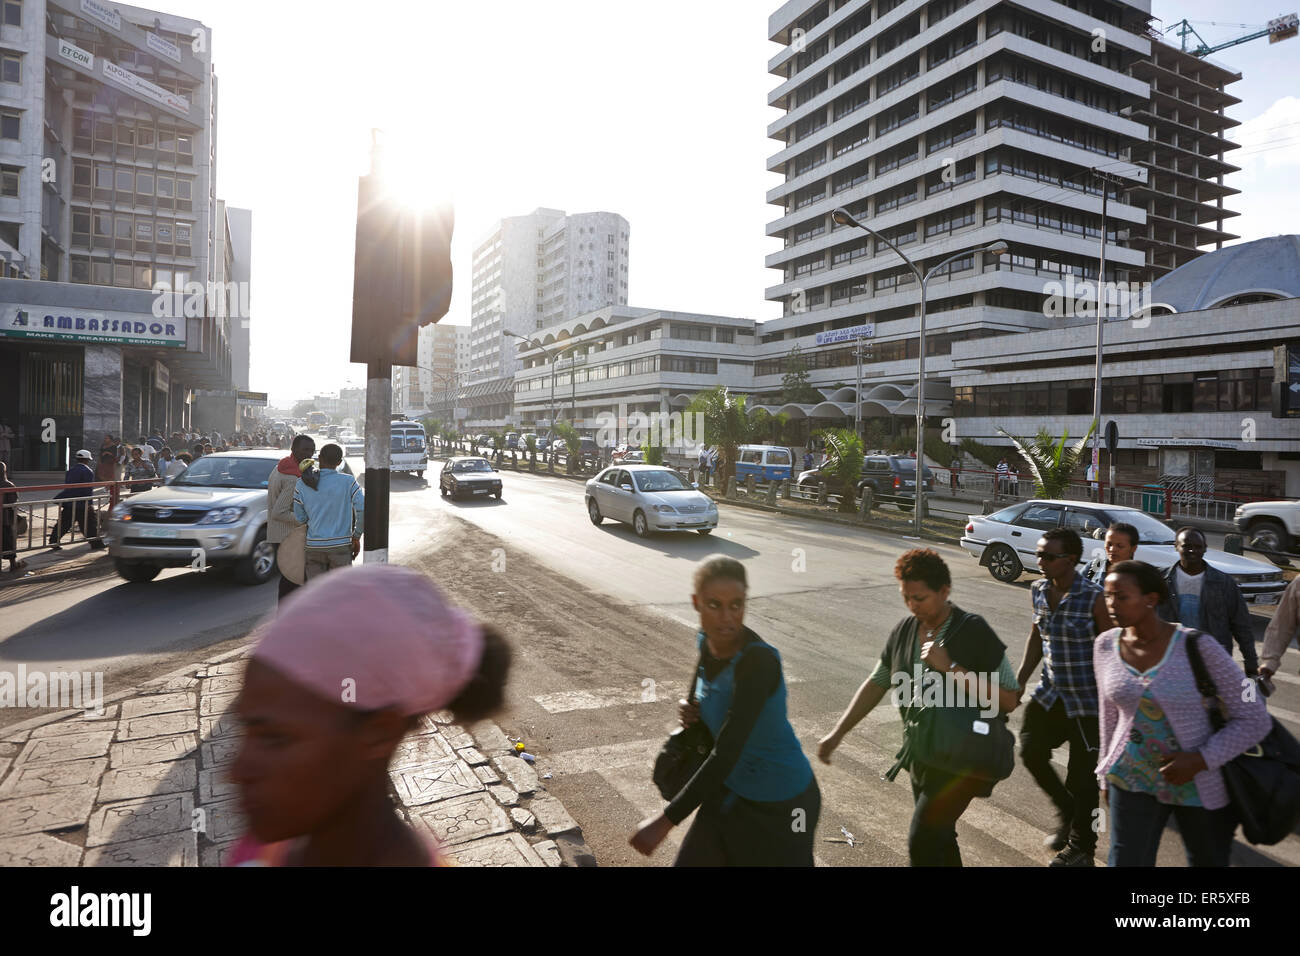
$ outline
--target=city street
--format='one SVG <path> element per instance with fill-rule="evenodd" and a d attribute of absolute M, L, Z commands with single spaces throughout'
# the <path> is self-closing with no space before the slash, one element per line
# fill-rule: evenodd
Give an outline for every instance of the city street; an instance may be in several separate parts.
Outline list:
<path fill-rule="evenodd" d="M 747 624 L 782 651 L 792 722 L 810 756 L 877 659 L 890 628 L 905 613 L 892 574 L 893 562 L 911 542 L 899 537 L 723 505 L 720 526 L 709 538 L 690 533 L 639 540 L 626 525 L 590 525 L 579 482 L 503 471 L 504 499 L 451 502 L 438 495 L 436 463 L 423 480 L 394 475 L 391 498 L 391 558 L 423 569 L 458 601 L 507 635 L 517 653 L 502 729 L 525 742 L 547 787 L 577 820 L 601 865 L 643 865 L 626 841 L 638 821 L 662 806 L 649 777 L 654 756 L 671 727 L 695 657 L 689 576 L 696 561 L 723 553 L 744 560 L 751 576 Z M 274 583 L 251 589 L 217 577 L 176 569 L 145 585 L 128 585 L 113 577 L 54 585 L 22 585 L 8 589 L 0 643 L 0 665 L 104 670 L 106 694 L 188 662 L 196 648 L 214 649 L 241 636 L 276 602 Z M 912 798 L 905 775 L 893 784 L 881 780 L 902 741 L 896 713 L 884 704 L 843 743 L 830 767 L 813 761 L 824 800 L 816 853 L 826 865 L 904 865 Z M 1054 819 L 1047 800 L 1020 767 L 988 800 L 976 801 L 958 825 L 967 865 L 1045 865 L 1052 855 L 1040 845 Z M 958 547 L 938 545 L 954 573 L 954 602 L 989 619 L 1018 665 L 1029 623 L 1029 578 L 1002 586 Z M 1291 650 L 1271 708 L 1294 731 L 1300 731 L 1300 682 Z M 1234 865 L 1300 864 L 1300 836 L 1277 846 L 1260 850 L 1238 843 Z M 1161 844 L 1160 865 L 1183 866 L 1181 844 L 1172 829 Z M 670 865 L 684 829 L 678 828 L 648 863 Z M 1258 637 L 1267 620 L 1254 616 Z"/>

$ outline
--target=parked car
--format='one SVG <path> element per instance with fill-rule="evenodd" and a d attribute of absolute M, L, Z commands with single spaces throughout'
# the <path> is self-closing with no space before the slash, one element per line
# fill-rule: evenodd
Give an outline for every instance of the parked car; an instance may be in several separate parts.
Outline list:
<path fill-rule="evenodd" d="M 559 439 L 557 438 L 551 447 L 552 452 L 557 455 L 563 455 L 567 454 L 567 444 L 564 439 Z"/>
<path fill-rule="evenodd" d="M 657 531 L 692 530 L 707 536 L 718 524 L 718 511 L 715 503 L 673 469 L 660 466 L 638 465 L 619 465 L 607 468 L 585 484 L 585 499 L 589 518 L 594 525 L 599 525 L 607 518 L 631 524 L 638 537 L 644 538 Z"/>
<path fill-rule="evenodd" d="M 808 489 L 817 489 L 825 482 L 829 494 L 838 495 L 843 494 L 843 483 L 834 473 L 834 462 L 827 461 L 817 468 L 801 472 L 798 478 L 798 483 L 801 488 Z M 861 475 L 855 485 L 855 493 L 860 493 L 862 488 L 867 485 L 867 480 L 864 476 L 866 472 L 868 458 L 864 455 Z"/>
<path fill-rule="evenodd" d="M 959 545 L 974 557 L 999 581 L 1014 582 L 1026 568 L 1036 569 L 1035 549 L 1044 531 L 1063 526 L 1078 532 L 1083 542 L 1081 571 L 1098 551 L 1104 550 L 1104 532 L 1114 522 L 1127 522 L 1139 530 L 1139 544 L 1134 557 L 1163 570 L 1180 560 L 1175 548 L 1176 530 L 1150 515 L 1133 507 L 1076 501 L 1032 499 L 986 516 L 971 515 Z M 1286 586 L 1282 572 L 1269 563 L 1211 548 L 1205 554 L 1205 562 L 1233 577 L 1249 604 L 1275 604 Z"/>
<path fill-rule="evenodd" d="M 549 447 L 551 441 L 549 436 L 542 435 L 544 436 L 538 436 L 536 445 L 537 451 L 546 451 Z"/>
<path fill-rule="evenodd" d="M 872 455 L 866 457 L 862 474 L 862 482 L 858 488 L 871 487 L 876 502 L 894 502 L 902 511 L 911 511 L 914 505 L 916 464 L 916 459 L 900 456 Z M 934 492 L 934 476 L 929 466 L 923 466 L 922 478 L 925 494 Z"/>
<path fill-rule="evenodd" d="M 520 447 L 520 435 L 516 432 L 510 432 L 505 435 L 505 449 L 516 449 Z"/>
<path fill-rule="evenodd" d="M 627 450 L 619 460 L 620 464 L 645 464 L 645 455 L 643 451 L 639 450 Z"/>
<path fill-rule="evenodd" d="M 1275 552 L 1295 552 L 1300 550 L 1300 501 L 1292 500 L 1252 502 L 1237 507 L 1234 517 L 1234 524 L 1252 545 L 1263 550 Z"/>
<path fill-rule="evenodd" d="M 498 472 L 484 457 L 453 457 L 445 463 L 439 477 L 440 494 L 447 496 L 455 500 L 461 497 L 471 498 L 492 495 L 500 500 L 502 496 L 502 482 Z"/>

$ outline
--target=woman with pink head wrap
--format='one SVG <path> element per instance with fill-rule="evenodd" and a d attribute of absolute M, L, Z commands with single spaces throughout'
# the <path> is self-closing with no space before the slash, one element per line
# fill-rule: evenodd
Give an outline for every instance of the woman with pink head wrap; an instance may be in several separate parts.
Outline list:
<path fill-rule="evenodd" d="M 460 721 L 475 721 L 497 710 L 502 701 L 511 652 L 501 637 L 446 602 L 426 576 L 406 567 L 372 564 L 342 569 L 315 580 L 286 599 L 277 618 L 262 633 L 251 658 L 235 709 L 246 731 L 230 776 L 239 788 L 250 831 L 231 856 L 234 864 L 257 862 L 279 865 L 435 865 L 437 853 L 394 814 L 389 795 L 388 765 L 396 747 L 423 714 L 446 708 Z"/>

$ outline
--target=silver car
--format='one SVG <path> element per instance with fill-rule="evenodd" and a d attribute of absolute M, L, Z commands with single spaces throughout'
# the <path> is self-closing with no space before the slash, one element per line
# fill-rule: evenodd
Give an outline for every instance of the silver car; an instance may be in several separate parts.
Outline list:
<path fill-rule="evenodd" d="M 605 518 L 630 523 L 638 536 L 644 538 L 657 531 L 693 530 L 705 536 L 717 527 L 718 511 L 715 502 L 675 471 L 667 467 L 647 465 L 618 465 L 606 469 L 585 484 L 585 497 L 589 518 L 593 524 L 600 525 Z"/>
<path fill-rule="evenodd" d="M 285 453 L 270 449 L 233 451 L 203 456 L 164 487 L 127 497 L 111 509 L 106 540 L 118 574 L 129 582 L 143 583 L 153 580 L 163 567 L 230 568 L 241 582 L 258 585 L 269 580 L 276 571 L 275 547 L 267 541 L 267 489 L 271 473 Z"/>

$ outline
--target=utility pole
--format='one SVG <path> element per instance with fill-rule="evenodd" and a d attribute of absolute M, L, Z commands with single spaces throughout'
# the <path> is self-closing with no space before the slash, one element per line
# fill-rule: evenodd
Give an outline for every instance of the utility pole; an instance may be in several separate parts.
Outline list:
<path fill-rule="evenodd" d="M 1094 482 L 1099 482 L 1101 473 L 1100 466 L 1102 372 L 1105 316 L 1106 312 L 1105 271 L 1107 232 L 1106 226 L 1109 186 L 1122 187 L 1128 183 L 1121 177 L 1093 168 L 1092 175 L 1102 183 L 1102 196 L 1099 261 L 1097 284 L 1096 309 L 1097 313 L 1094 392 L 1092 438 L 1092 471 Z"/>

